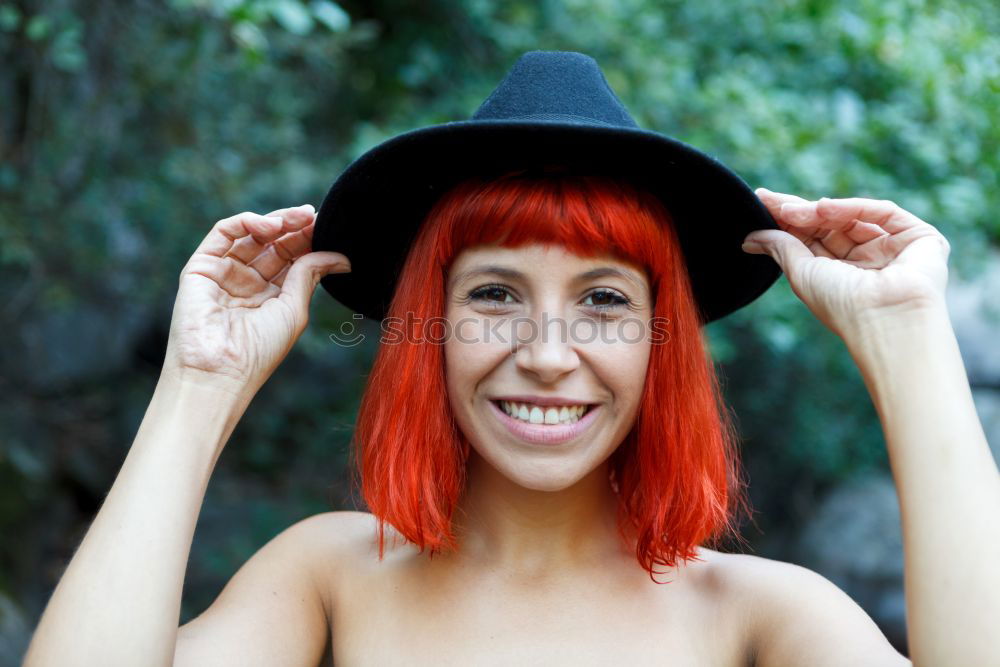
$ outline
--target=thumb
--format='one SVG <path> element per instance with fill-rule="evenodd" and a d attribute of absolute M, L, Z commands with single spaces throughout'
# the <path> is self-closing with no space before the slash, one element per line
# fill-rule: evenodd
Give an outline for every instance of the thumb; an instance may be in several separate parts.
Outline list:
<path fill-rule="evenodd" d="M 788 232 L 777 230 L 763 230 L 750 233 L 744 240 L 742 248 L 745 252 L 753 254 L 769 254 L 776 262 L 786 274 L 791 265 L 801 260 L 815 258 L 814 254 L 797 238 Z"/>
<path fill-rule="evenodd" d="M 350 271 L 350 263 L 347 257 L 340 253 L 325 251 L 318 251 L 308 253 L 296 259 L 289 268 L 282 285 L 282 295 L 287 294 L 299 304 L 304 310 L 308 310 L 312 295 L 321 278 L 330 273 L 341 273 Z"/>

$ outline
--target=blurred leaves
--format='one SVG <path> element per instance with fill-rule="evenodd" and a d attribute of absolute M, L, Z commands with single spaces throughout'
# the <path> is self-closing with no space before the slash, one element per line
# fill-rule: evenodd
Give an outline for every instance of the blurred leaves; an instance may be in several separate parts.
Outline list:
<path fill-rule="evenodd" d="M 337 32 L 344 31 L 350 27 L 350 17 L 340 6 L 335 3 L 328 0 L 316 0 L 310 3 L 312 14 L 316 20 L 320 22 L 332 31 Z"/>

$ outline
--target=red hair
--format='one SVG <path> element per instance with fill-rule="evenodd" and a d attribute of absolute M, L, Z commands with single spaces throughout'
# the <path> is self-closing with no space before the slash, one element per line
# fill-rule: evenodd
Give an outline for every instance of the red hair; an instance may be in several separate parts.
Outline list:
<path fill-rule="evenodd" d="M 403 266 L 387 316 L 418 323 L 445 316 L 445 285 L 450 266 L 462 249 L 484 243 L 515 247 L 531 243 L 558 244 L 583 257 L 607 253 L 646 268 L 655 302 L 653 315 L 668 321 L 669 341 L 652 345 L 642 396 L 634 426 L 609 459 L 609 482 L 618 495 L 618 532 L 654 581 L 654 563 L 673 568 L 677 559 L 699 560 L 694 549 L 701 543 L 737 535 L 737 513 L 749 510 L 737 452 L 738 439 L 703 338 L 702 325 L 670 214 L 657 197 L 618 178 L 565 171 L 527 172 L 521 170 L 495 178 L 470 178 L 445 193 L 428 213 Z M 391 524 L 405 539 L 430 552 L 458 549 L 450 521 L 464 487 L 469 443 L 453 419 L 447 396 L 443 345 L 422 343 L 408 335 L 406 340 L 379 346 L 360 406 L 353 439 L 363 500 L 378 521 L 379 559 L 384 556 L 384 522 Z"/>

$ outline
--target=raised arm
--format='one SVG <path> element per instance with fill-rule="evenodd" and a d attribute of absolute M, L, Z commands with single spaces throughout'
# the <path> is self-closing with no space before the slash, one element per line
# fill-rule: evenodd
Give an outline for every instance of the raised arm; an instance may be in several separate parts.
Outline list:
<path fill-rule="evenodd" d="M 760 189 L 759 194 L 782 229 L 751 233 L 761 246 L 744 246 L 748 252 L 767 252 L 781 265 L 794 291 L 820 320 L 843 339 L 861 371 L 882 424 L 901 511 L 909 651 L 917 667 L 945 665 L 1000 665 L 1000 636 L 996 632 L 1000 609 L 1000 476 L 977 415 L 963 363 L 945 305 L 949 244 L 935 228 L 889 201 L 862 199 L 822 199 L 818 202 Z M 835 661 L 842 649 L 819 640 L 808 644 L 820 655 Z M 795 623 L 809 623 L 810 614 L 803 613 Z"/>
<path fill-rule="evenodd" d="M 25 666 L 82 665 L 169 664 L 174 647 L 184 575 L 196 523 L 211 472 L 226 441 L 244 408 L 231 394 L 181 379 L 165 377 L 159 382 L 136 437 L 111 490 L 49 600 L 27 652 Z"/>
<path fill-rule="evenodd" d="M 1000 475 L 977 415 L 961 355 L 943 302 L 939 307 L 876 322 L 850 339 L 849 347 L 860 368 L 882 424 L 900 504 L 904 553 L 904 574 L 909 648 L 915 665 L 1000 665 L 1000 511 Z"/>
<path fill-rule="evenodd" d="M 197 519 L 211 473 L 228 438 L 258 389 L 278 366 L 306 326 L 310 298 L 322 274 L 349 269 L 345 256 L 335 253 L 310 253 L 313 212 L 310 208 L 276 210 L 271 218 L 248 212 L 217 222 L 181 272 L 163 369 L 146 414 L 114 484 L 47 604 L 24 659 L 26 667 L 172 665 L 175 650 L 184 575 Z"/>

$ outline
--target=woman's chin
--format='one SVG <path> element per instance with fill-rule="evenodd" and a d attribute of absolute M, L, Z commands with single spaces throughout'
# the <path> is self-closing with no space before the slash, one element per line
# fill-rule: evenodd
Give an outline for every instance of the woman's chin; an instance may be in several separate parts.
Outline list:
<path fill-rule="evenodd" d="M 566 464 L 559 465 L 554 463 L 550 465 L 534 465 L 528 470 L 514 468 L 500 469 L 500 471 L 507 479 L 521 487 L 533 491 L 554 493 L 559 492 L 571 487 L 580 481 L 588 471 L 575 469 L 577 467 Z"/>
<path fill-rule="evenodd" d="M 568 449 L 545 447 L 522 442 L 498 429 L 495 437 L 477 447 L 474 443 L 471 448 L 491 467 L 512 482 L 523 488 L 543 492 L 558 492 L 571 487 L 585 477 L 606 458 L 595 454 L 587 442 L 581 442 Z"/>

